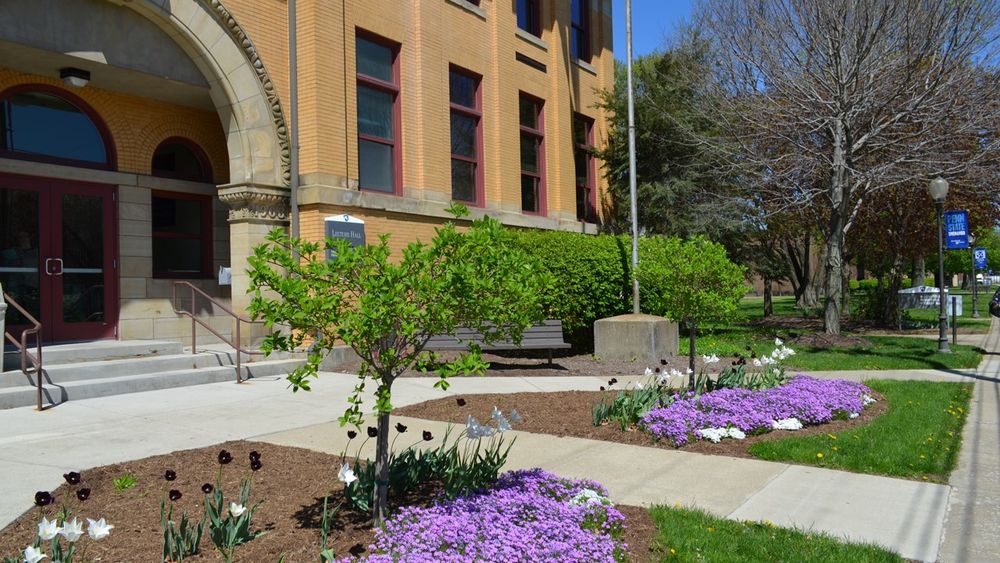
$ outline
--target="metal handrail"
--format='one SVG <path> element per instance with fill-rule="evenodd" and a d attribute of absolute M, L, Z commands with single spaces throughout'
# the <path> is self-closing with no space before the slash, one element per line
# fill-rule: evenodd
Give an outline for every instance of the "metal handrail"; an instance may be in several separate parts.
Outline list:
<path fill-rule="evenodd" d="M 196 323 L 201 325 L 221 340 L 236 350 L 236 383 L 242 383 L 241 360 L 241 353 L 249 355 L 264 355 L 263 351 L 244 349 L 239 345 L 241 333 L 241 323 L 254 324 L 263 324 L 263 321 L 255 321 L 241 317 L 199 288 L 186 281 L 174 281 L 172 288 L 172 307 L 175 314 L 189 316 L 192 320 L 192 354 L 196 354 Z M 194 314 L 197 294 L 201 296 L 236 320 L 235 342 L 225 337 Z M 191 288 L 191 312 L 178 308 L 177 299 L 177 288 L 182 285 Z"/>
<path fill-rule="evenodd" d="M 36 401 L 36 410 L 42 411 L 43 394 L 42 379 L 43 375 L 42 364 L 42 346 L 40 334 L 43 325 L 22 307 L 7 293 L 3 291 L 3 296 L 8 305 L 12 306 L 22 315 L 32 323 L 33 327 L 23 330 L 19 341 L 9 332 L 5 330 L 4 337 L 17 347 L 20 354 L 21 366 L 21 371 L 30 378 L 31 372 L 28 368 L 28 359 L 32 363 L 36 377 L 37 396 Z M 36 357 L 32 357 L 28 352 L 27 339 L 29 335 L 35 335 Z"/>

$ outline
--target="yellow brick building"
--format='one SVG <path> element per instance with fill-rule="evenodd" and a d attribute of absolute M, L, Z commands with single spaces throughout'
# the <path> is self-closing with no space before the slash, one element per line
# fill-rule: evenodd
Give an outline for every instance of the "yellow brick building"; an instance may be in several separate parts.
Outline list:
<path fill-rule="evenodd" d="M 292 226 L 305 238 L 322 238 L 327 218 L 348 215 L 363 222 L 368 240 L 389 232 L 394 249 L 432 235 L 452 201 L 464 201 L 476 216 L 491 214 L 510 226 L 595 232 L 603 183 L 600 165 L 585 151 L 607 137 L 607 116 L 596 108 L 599 90 L 613 87 L 611 0 L 296 0 L 153 0 L 5 0 L 0 6 L 0 279 L 6 293 L 42 322 L 44 340 L 188 338 L 191 328 L 174 313 L 171 301 L 177 281 L 188 282 L 237 313 L 247 308 L 246 256 L 271 228 Z M 232 319 L 206 298 L 194 305 L 223 337 L 232 335 Z M 25 317 L 10 311 L 6 324 L 15 331 L 28 325 Z M 231 285 L 219 284 L 219 267 L 231 267 Z"/>

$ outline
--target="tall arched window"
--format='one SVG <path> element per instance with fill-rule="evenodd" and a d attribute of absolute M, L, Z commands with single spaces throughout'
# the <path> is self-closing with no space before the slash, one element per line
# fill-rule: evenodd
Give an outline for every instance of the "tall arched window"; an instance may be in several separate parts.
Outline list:
<path fill-rule="evenodd" d="M 210 183 L 212 181 L 212 171 L 207 157 L 202 149 L 195 143 L 187 139 L 179 137 L 172 137 L 161 142 L 154 152 L 151 168 L 153 176 L 157 176 Z"/>
<path fill-rule="evenodd" d="M 12 88 L 0 94 L 0 156 L 19 158 L 101 168 L 113 168 L 113 149 L 105 127 L 95 112 L 76 96 L 53 87 L 40 85 L 26 85 Z"/>

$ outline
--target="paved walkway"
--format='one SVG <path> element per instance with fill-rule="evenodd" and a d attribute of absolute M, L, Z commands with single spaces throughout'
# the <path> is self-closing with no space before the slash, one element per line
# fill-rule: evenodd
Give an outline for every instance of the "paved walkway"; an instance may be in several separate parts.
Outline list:
<path fill-rule="evenodd" d="M 997 534 L 1000 529 L 997 409 L 1000 405 L 999 360 L 993 355 L 976 371 L 835 372 L 816 375 L 857 378 L 882 377 L 977 381 L 977 391 L 958 471 L 947 486 L 784 464 L 517 432 L 518 440 L 509 460 L 509 468 L 540 466 L 565 476 L 594 478 L 608 486 L 615 501 L 629 504 L 676 503 L 696 505 L 723 516 L 741 519 L 768 519 L 778 524 L 826 531 L 853 539 L 879 542 L 912 559 L 934 561 L 939 555 L 943 561 L 999 561 Z M 353 375 L 325 374 L 310 393 L 290 393 L 283 378 L 267 378 L 240 385 L 223 383 L 70 402 L 40 414 L 28 408 L 0 412 L 0 528 L 29 508 L 34 491 L 58 487 L 63 472 L 114 463 L 237 439 L 252 439 L 340 453 L 346 434 L 333 420 L 347 407 L 345 399 L 357 380 Z M 433 380 L 408 378 L 395 383 L 395 403 L 404 405 L 455 394 L 596 389 L 602 379 L 586 377 L 541 377 L 533 378 L 458 378 L 447 393 L 432 388 Z M 413 429 L 429 429 L 441 437 L 446 427 L 442 423 L 410 420 Z M 1000 351 L 1000 334 L 994 329 L 987 349 Z"/>

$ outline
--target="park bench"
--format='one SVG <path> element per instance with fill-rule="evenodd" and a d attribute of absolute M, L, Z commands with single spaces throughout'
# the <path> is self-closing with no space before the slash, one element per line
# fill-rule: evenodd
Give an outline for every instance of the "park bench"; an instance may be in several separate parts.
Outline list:
<path fill-rule="evenodd" d="M 454 335 L 434 335 L 427 342 L 423 349 L 437 351 L 458 351 L 467 349 L 469 343 L 475 343 L 484 351 L 516 350 L 529 349 L 548 349 L 548 363 L 552 365 L 552 351 L 556 349 L 567 349 L 572 346 L 564 341 L 561 320 L 547 320 L 540 324 L 531 326 L 523 332 L 520 345 L 508 340 L 500 340 L 487 345 L 483 341 L 483 335 L 476 331 L 465 327 L 458 327 Z"/>

